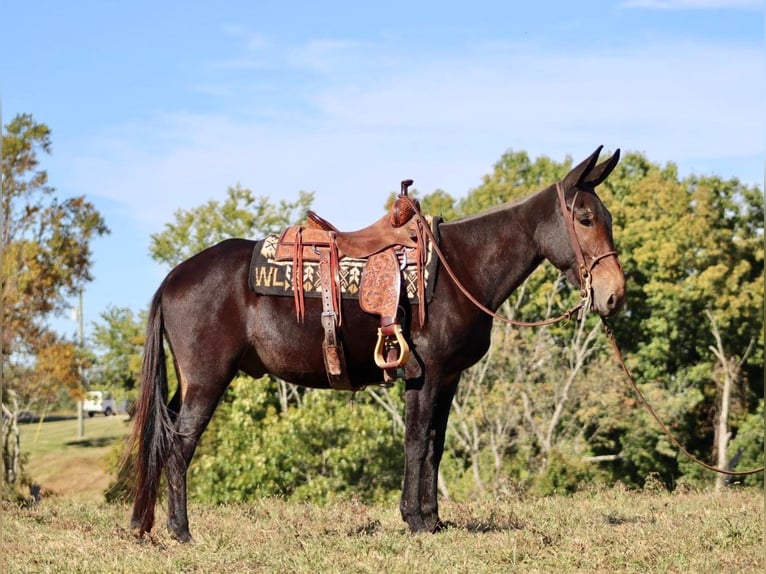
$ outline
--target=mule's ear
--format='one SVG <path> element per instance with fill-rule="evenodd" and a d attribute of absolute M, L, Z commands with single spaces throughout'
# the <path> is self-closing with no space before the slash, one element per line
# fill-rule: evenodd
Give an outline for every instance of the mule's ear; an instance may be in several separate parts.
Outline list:
<path fill-rule="evenodd" d="M 603 146 L 599 146 L 591 155 L 575 167 L 566 175 L 562 181 L 563 186 L 565 190 L 578 186 L 578 185 L 583 179 L 594 167 L 599 157 L 600 152 Z"/>
<path fill-rule="evenodd" d="M 616 166 L 620 157 L 619 147 L 610 158 L 600 163 L 588 172 L 586 174 L 582 181 L 591 185 L 595 188 L 607 178 Z"/>

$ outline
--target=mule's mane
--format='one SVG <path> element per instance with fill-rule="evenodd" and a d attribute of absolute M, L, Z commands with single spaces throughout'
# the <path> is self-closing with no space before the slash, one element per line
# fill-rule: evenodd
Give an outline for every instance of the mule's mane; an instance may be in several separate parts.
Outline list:
<path fill-rule="evenodd" d="M 462 217 L 449 223 L 468 223 L 478 219 L 482 219 L 486 216 L 502 212 L 510 211 L 520 206 L 538 198 L 547 191 L 551 190 L 553 186 L 549 186 L 525 196 L 508 201 L 502 203 L 485 209 L 477 213 Z"/>

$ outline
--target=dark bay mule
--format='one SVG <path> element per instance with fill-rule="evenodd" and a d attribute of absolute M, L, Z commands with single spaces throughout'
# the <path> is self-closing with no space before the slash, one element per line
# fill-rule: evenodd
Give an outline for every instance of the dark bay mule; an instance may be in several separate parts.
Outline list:
<path fill-rule="evenodd" d="M 165 469 L 168 487 L 168 528 L 177 540 L 191 540 L 187 514 L 186 469 L 222 394 L 238 370 L 255 377 L 267 374 L 307 387 L 329 388 L 322 352 L 321 300 L 306 299 L 304 324 L 296 322 L 293 297 L 255 295 L 247 284 L 254 241 L 231 238 L 198 254 L 175 267 L 164 280 L 151 302 L 144 355 L 140 396 L 137 402 L 132 438 L 137 450 L 135 463 L 137 484 L 131 525 L 139 535 L 152 529 L 161 473 Z M 611 316 L 622 304 L 625 291 L 624 275 L 614 250 L 610 214 L 593 190 L 616 167 L 620 151 L 598 165 L 599 149 L 569 172 L 560 184 L 567 205 L 564 213 L 554 184 L 528 197 L 439 227 L 441 249 L 461 282 L 484 305 L 495 311 L 545 258 L 562 271 L 573 284 L 581 285 L 577 249 L 591 267 L 592 305 L 601 316 Z M 407 339 L 421 367 L 421 376 L 404 381 L 406 418 L 404 479 L 400 505 L 401 515 L 413 532 L 436 531 L 440 526 L 437 498 L 437 478 L 451 403 L 462 372 L 480 359 L 489 349 L 492 319 L 469 302 L 445 272 L 439 275 L 425 325 L 420 325 L 414 312 Z M 361 311 L 356 304 L 344 303 L 342 331 L 350 379 L 357 385 L 381 383 L 383 374 L 373 361 L 378 319 Z M 179 381 L 178 390 L 169 402 L 163 336 L 171 349 Z M 573 247 L 565 218 L 571 219 L 577 244 Z"/>

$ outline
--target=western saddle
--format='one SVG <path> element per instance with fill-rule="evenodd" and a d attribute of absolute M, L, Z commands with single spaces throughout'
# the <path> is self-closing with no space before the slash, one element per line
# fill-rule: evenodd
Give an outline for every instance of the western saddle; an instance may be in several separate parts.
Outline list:
<path fill-rule="evenodd" d="M 312 211 L 308 211 L 306 225 L 289 226 L 278 239 L 275 260 L 280 261 L 292 261 L 293 289 L 297 320 L 303 322 L 305 309 L 303 280 L 304 262 L 318 262 L 322 294 L 323 311 L 321 320 L 324 332 L 323 349 L 325 366 L 330 384 L 334 389 L 357 390 L 348 377 L 342 342 L 337 334 L 342 322 L 339 262 L 344 257 L 367 260 L 362 272 L 359 291 L 359 301 L 362 311 L 381 316 L 374 353 L 375 364 L 384 371 L 384 382 L 390 382 L 398 377 L 398 369 L 405 366 L 409 360 L 410 350 L 398 320 L 403 268 L 413 262 L 417 265 L 417 276 L 420 323 L 425 323 L 425 288 L 424 273 L 426 258 L 426 241 L 420 217 L 413 217 L 420 204 L 408 196 L 408 188 L 414 182 L 408 179 L 401 182 L 401 192 L 393 204 L 390 212 L 368 227 L 352 232 L 343 232 Z"/>

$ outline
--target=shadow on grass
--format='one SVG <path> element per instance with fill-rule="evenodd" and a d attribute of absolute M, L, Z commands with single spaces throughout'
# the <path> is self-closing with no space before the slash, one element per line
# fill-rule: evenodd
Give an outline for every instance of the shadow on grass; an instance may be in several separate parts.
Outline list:
<path fill-rule="evenodd" d="M 649 518 L 639 517 L 627 517 L 614 513 L 610 513 L 603 516 L 604 522 L 609 525 L 618 526 L 623 524 L 640 523 L 647 523 L 652 524 L 656 523 L 656 519 L 653 517 Z"/>
<path fill-rule="evenodd" d="M 99 437 L 97 438 L 67 441 L 65 444 L 67 446 L 73 446 L 86 448 L 101 447 L 105 447 L 114 444 L 117 438 L 113 437 Z"/>
<path fill-rule="evenodd" d="M 523 530 L 527 527 L 523 523 L 513 518 L 509 518 L 504 520 L 480 520 L 478 519 L 470 520 L 463 524 L 457 524 L 451 523 L 447 524 L 447 528 L 452 528 L 463 529 L 470 533 L 491 533 L 504 532 L 518 530 Z"/>
<path fill-rule="evenodd" d="M 71 415 L 51 414 L 43 416 L 27 411 L 23 411 L 18 414 L 18 418 L 17 420 L 19 424 L 30 424 L 44 422 L 54 422 L 68 420 L 73 420 L 77 418 L 76 415 Z"/>
<path fill-rule="evenodd" d="M 515 517 L 493 517 L 488 519 L 470 518 L 456 522 L 452 521 L 441 522 L 434 534 L 456 530 L 475 534 L 498 533 L 511 531 L 526 530 L 540 534 L 544 543 L 549 544 L 551 539 L 534 528 L 526 525 Z M 346 534 L 350 536 L 368 536 L 373 535 L 381 530 L 381 523 L 377 520 L 371 520 L 350 530 Z"/>

